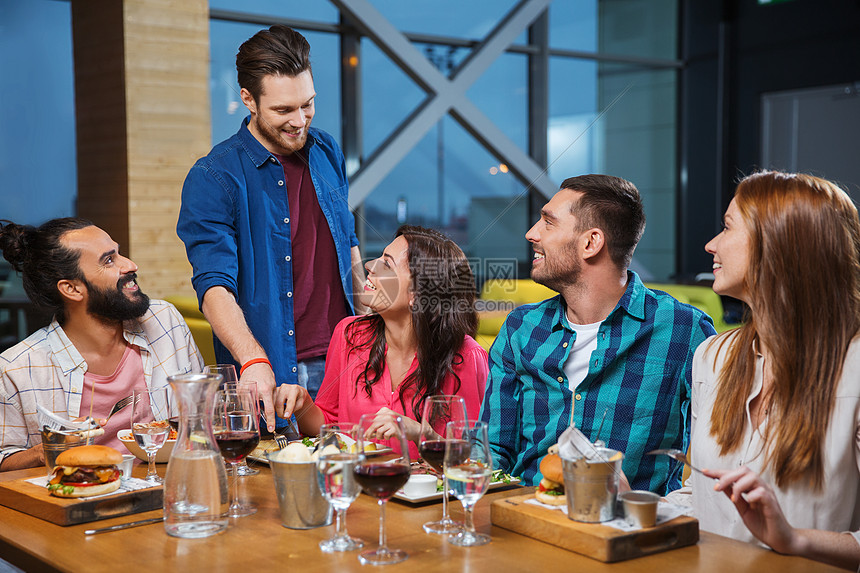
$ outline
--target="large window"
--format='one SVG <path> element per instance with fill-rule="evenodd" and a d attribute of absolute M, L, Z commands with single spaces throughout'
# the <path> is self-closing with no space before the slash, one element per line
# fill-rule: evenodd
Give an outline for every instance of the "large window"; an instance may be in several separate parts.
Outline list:
<path fill-rule="evenodd" d="M 386 165 L 382 176 L 354 202 L 364 256 L 377 256 L 402 222 L 439 228 L 454 238 L 474 261 L 504 258 L 518 261 L 521 272 L 528 268 L 531 252 L 524 236 L 545 200 L 566 177 L 598 171 L 631 179 L 642 192 L 648 224 L 633 265 L 648 279 L 665 280 L 675 270 L 676 136 L 675 113 L 677 0 L 558 0 L 549 5 L 547 36 L 520 31 L 507 47 L 470 85 L 465 95 L 484 120 L 496 126 L 508 145 L 493 147 L 471 123 L 450 112 L 416 133 L 415 143 Z M 239 100 L 233 63 L 238 45 L 270 21 L 293 25 L 303 32 L 311 44 L 318 101 L 314 125 L 330 132 L 343 143 L 353 135 L 354 160 L 366 167 L 383 154 L 397 135 L 410 128 L 410 120 L 436 95 L 423 90 L 410 74 L 370 37 L 362 36 L 356 58 L 359 73 L 356 91 L 340 90 L 347 59 L 340 56 L 341 35 L 356 33 L 328 2 L 316 2 L 310 11 L 305 2 L 261 0 L 251 3 L 212 0 L 212 88 L 213 144 L 234 133 L 246 111 Z M 448 78 L 455 78 L 459 68 L 519 3 L 515 0 L 446 0 L 425 5 L 397 0 L 371 0 L 377 14 L 409 38 L 412 47 Z M 551 184 L 540 191 L 493 149 L 513 150 L 521 162 L 534 148 L 546 147 L 546 160 L 533 174 L 545 170 Z M 545 38 L 546 66 L 534 65 L 541 50 L 540 39 Z M 340 109 L 358 109 L 359 117 L 341 117 Z M 530 85 L 547 87 L 540 93 L 529 93 Z M 543 106 L 545 113 L 534 114 L 530 106 Z M 545 126 L 534 125 L 534 118 L 544 117 Z M 347 106 L 340 98 L 353 98 Z"/>
<path fill-rule="evenodd" d="M 53 0 L 0 0 L 0 68 L 4 76 L 0 84 L 0 217 L 20 223 L 39 224 L 51 218 L 74 215 L 76 211 L 77 181 L 75 127 L 75 112 L 70 3 Z"/>

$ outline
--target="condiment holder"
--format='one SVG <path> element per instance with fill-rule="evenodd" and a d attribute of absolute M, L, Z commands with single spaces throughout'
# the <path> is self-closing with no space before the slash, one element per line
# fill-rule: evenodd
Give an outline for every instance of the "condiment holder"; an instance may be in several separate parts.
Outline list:
<path fill-rule="evenodd" d="M 619 495 L 623 505 L 625 519 L 630 525 L 640 528 L 649 528 L 656 526 L 657 509 L 660 498 L 660 496 L 652 492 L 643 490 L 631 490 L 623 493 Z"/>

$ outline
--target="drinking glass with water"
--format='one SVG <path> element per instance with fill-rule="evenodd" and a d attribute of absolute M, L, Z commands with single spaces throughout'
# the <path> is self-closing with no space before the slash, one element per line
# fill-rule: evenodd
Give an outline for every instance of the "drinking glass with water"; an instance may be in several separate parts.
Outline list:
<path fill-rule="evenodd" d="M 137 444 L 147 453 L 148 467 L 145 480 L 154 484 L 160 484 L 164 481 L 158 476 L 155 465 L 155 457 L 158 451 L 167 440 L 171 429 L 168 421 L 171 415 L 169 396 L 166 388 L 152 389 L 138 388 L 133 390 L 132 415 L 132 434 Z"/>
<path fill-rule="evenodd" d="M 492 479 L 492 460 L 489 447 L 487 424 L 481 421 L 468 420 L 449 422 L 446 427 L 447 442 L 444 464 L 444 471 L 451 491 L 463 504 L 465 516 L 465 530 L 448 538 L 449 543 L 461 546 L 474 546 L 486 544 L 490 541 L 490 536 L 475 532 L 473 520 L 473 509 L 475 504 L 486 492 Z"/>
<path fill-rule="evenodd" d="M 348 536 L 346 524 L 346 510 L 361 492 L 361 488 L 354 475 L 354 470 L 363 456 L 363 452 L 359 453 L 355 446 L 357 430 L 356 424 L 347 423 L 325 424 L 320 429 L 320 444 L 326 443 L 334 435 L 337 452 L 332 451 L 328 454 L 324 449 L 321 453 L 317 466 L 320 489 L 324 497 L 335 510 L 336 520 L 336 530 L 334 536 L 318 543 L 323 552 L 336 552 L 349 551 L 362 548 L 365 544 L 362 540 Z M 347 442 L 344 437 L 348 438 L 352 443 Z"/>

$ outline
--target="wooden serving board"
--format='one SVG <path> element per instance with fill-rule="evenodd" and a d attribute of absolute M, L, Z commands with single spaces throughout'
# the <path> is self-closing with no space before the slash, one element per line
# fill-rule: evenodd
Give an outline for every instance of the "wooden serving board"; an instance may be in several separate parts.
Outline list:
<path fill-rule="evenodd" d="M 698 522 L 695 518 L 682 516 L 652 528 L 627 532 L 600 524 L 581 523 L 569 519 L 563 512 L 525 503 L 526 500 L 535 498 L 533 494 L 495 500 L 491 505 L 491 520 L 493 524 L 529 537 L 605 562 L 621 561 L 698 543 L 699 535 Z"/>
<path fill-rule="evenodd" d="M 11 480 L 4 476 L 0 482 L 0 505 L 5 506 L 59 525 L 72 525 L 162 508 L 163 502 L 163 490 L 161 486 L 133 491 L 119 492 L 109 495 L 90 498 L 60 498 L 49 495 L 47 488 L 26 481 L 45 471 L 27 471 L 26 476 Z M 9 474 L 21 475 L 25 472 L 9 472 Z"/>

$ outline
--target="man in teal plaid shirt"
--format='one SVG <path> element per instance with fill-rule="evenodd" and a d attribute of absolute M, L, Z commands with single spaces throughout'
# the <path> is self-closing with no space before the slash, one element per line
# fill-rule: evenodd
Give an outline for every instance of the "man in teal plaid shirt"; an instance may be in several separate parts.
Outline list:
<path fill-rule="evenodd" d="M 628 267 L 646 222 L 638 189 L 627 180 L 605 175 L 585 175 L 564 180 L 558 193 L 542 208 L 540 220 L 525 234 L 535 251 L 531 278 L 561 294 L 544 301 L 519 307 L 509 314 L 490 351 L 490 374 L 480 417 L 489 424 L 491 447 L 496 468 L 522 477 L 525 483 L 535 485 L 542 479 L 537 468 L 548 448 L 571 423 L 592 440 L 603 439 L 608 447 L 624 453 L 623 469 L 633 489 L 645 489 L 664 494 L 680 487 L 681 464 L 665 456 L 644 456 L 654 448 L 688 448 L 692 358 L 698 345 L 716 332 L 708 315 L 659 291 L 650 291 Z"/>

